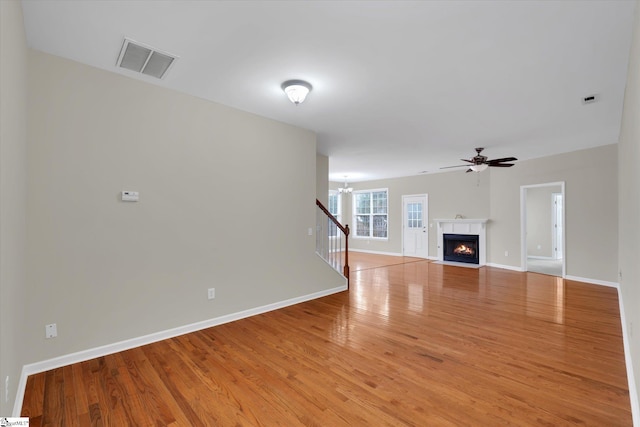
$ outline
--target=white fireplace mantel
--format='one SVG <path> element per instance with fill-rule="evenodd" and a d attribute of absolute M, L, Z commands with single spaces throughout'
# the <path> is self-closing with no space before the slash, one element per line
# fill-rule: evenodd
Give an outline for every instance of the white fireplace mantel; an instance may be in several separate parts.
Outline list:
<path fill-rule="evenodd" d="M 470 224 L 485 224 L 490 220 L 486 219 L 435 219 L 434 221 L 438 223 L 439 226 L 441 224 L 439 223 Z"/>
<path fill-rule="evenodd" d="M 444 261 L 443 248 L 443 234 L 479 235 L 478 243 L 479 255 L 479 265 L 482 266 L 486 264 L 486 225 L 489 220 L 487 219 L 433 219 L 437 224 L 437 237 L 438 261 Z"/>

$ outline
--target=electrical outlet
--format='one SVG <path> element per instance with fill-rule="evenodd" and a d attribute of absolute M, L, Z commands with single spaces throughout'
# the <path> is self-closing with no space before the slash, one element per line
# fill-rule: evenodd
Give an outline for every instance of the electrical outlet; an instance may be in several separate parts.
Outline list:
<path fill-rule="evenodd" d="M 9 387 L 10 379 L 8 375 L 5 380 L 5 403 L 9 401 Z"/>
<path fill-rule="evenodd" d="M 53 338 L 57 337 L 57 326 L 54 322 L 54 324 L 49 324 L 45 326 L 46 338 Z"/>
<path fill-rule="evenodd" d="M 537 245 L 537 249 L 540 250 L 541 250 L 541 245 Z"/>
<path fill-rule="evenodd" d="M 312 236 L 313 235 L 313 231 L 312 227 L 309 227 L 308 230 L 308 236 Z"/>
<path fill-rule="evenodd" d="M 505 251 L 504 254 L 505 257 L 508 257 L 509 255 L 508 251 Z"/>
<path fill-rule="evenodd" d="M 211 300 L 215 298 L 215 288 L 209 288 L 208 291 L 208 299 Z"/>

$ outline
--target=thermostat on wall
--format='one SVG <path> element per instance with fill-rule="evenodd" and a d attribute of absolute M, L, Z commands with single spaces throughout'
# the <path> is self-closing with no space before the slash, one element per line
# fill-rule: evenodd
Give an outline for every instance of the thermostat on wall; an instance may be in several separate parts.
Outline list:
<path fill-rule="evenodd" d="M 121 196 L 122 201 L 126 201 L 137 202 L 139 199 L 139 193 L 135 191 L 122 191 Z"/>

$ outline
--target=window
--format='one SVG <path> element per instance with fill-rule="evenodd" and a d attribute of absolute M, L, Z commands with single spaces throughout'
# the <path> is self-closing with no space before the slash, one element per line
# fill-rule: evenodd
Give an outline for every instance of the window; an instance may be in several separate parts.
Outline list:
<path fill-rule="evenodd" d="M 328 209 L 330 213 L 340 221 L 341 209 L 341 194 L 336 191 L 329 191 L 328 205 Z"/>
<path fill-rule="evenodd" d="M 338 222 L 342 223 L 341 214 L 341 194 L 336 191 L 329 191 L 328 206 L 327 208 L 332 215 L 338 220 Z M 331 238 L 337 236 L 338 232 L 337 226 L 329 220 L 328 229 L 328 234 Z"/>
<path fill-rule="evenodd" d="M 353 213 L 355 226 L 355 237 L 377 238 L 384 239 L 388 238 L 388 189 L 379 189 L 381 190 L 363 191 L 358 191 L 353 193 L 354 201 L 354 209 Z"/>
<path fill-rule="evenodd" d="M 407 228 L 422 228 L 422 208 L 423 204 L 418 202 L 419 203 L 407 203 L 406 207 L 407 219 Z"/>

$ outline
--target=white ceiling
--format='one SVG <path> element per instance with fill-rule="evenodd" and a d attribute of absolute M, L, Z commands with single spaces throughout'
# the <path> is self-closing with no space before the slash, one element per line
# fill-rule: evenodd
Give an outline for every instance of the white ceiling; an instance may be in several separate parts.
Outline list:
<path fill-rule="evenodd" d="M 356 181 L 412 175 L 462 163 L 458 159 L 473 157 L 474 147 L 483 146 L 489 158 L 515 156 L 521 160 L 618 142 L 635 1 L 255 1 L 165 1 L 23 0 L 27 40 L 32 48 L 316 131 L 319 151 L 330 158 L 330 179 Z M 180 57 L 163 81 L 132 73 L 115 66 L 124 36 Z M 297 107 L 289 102 L 279 86 L 287 79 L 305 79 L 314 86 L 306 102 Z M 597 93 L 599 102 L 583 106 L 582 97 Z"/>

